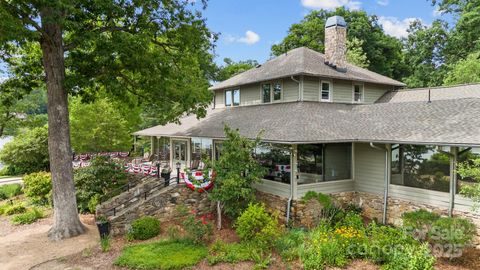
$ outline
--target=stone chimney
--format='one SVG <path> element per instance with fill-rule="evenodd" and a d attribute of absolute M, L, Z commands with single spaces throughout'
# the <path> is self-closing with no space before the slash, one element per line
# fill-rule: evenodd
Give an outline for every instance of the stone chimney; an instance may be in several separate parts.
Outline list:
<path fill-rule="evenodd" d="M 346 23 L 343 17 L 339 16 L 334 16 L 327 19 L 325 26 L 325 63 L 335 68 L 339 71 L 346 72 Z"/>

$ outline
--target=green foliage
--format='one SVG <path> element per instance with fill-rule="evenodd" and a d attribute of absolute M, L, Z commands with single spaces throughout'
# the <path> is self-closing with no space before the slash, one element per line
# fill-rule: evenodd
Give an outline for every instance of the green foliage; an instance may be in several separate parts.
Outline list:
<path fill-rule="evenodd" d="M 32 173 L 23 177 L 25 195 L 35 204 L 44 205 L 48 204 L 51 200 L 51 195 L 52 185 L 51 174 L 47 172 L 38 172 L 36 173 Z"/>
<path fill-rule="evenodd" d="M 84 103 L 78 98 L 70 100 L 70 119 L 71 129 L 72 147 L 76 153 L 97 152 L 104 152 L 128 150 L 131 148 L 131 130 L 128 123 L 114 103 L 107 99 L 100 99 L 90 103 Z"/>
<path fill-rule="evenodd" d="M 29 209 L 24 212 L 14 216 L 11 220 L 12 223 L 16 225 L 26 224 L 30 224 L 44 217 L 44 215 L 43 211 L 35 207 L 30 209 Z"/>
<path fill-rule="evenodd" d="M 359 10 L 348 10 L 344 8 L 338 8 L 334 11 L 329 11 L 323 10 L 313 11 L 306 15 L 300 23 L 296 23 L 290 26 L 287 36 L 278 44 L 273 45 L 271 49 L 272 53 L 277 56 L 292 49 L 304 46 L 319 52 L 324 53 L 325 23 L 327 18 L 336 15 L 344 16 L 348 26 L 348 34 L 347 36 L 350 49 L 356 48 L 347 54 L 348 59 L 377 73 L 397 79 L 403 78 L 406 68 L 402 61 L 402 45 L 400 41 L 393 37 L 386 35 L 378 21 L 378 17 L 374 15 L 368 15 L 365 11 Z"/>
<path fill-rule="evenodd" d="M 15 202 L 12 204 L 5 204 L 3 210 L 3 214 L 8 215 L 21 214 L 26 212 L 27 210 L 23 203 L 19 202 Z"/>
<path fill-rule="evenodd" d="M 184 269 L 196 265 L 208 255 L 208 250 L 205 246 L 192 244 L 190 241 L 162 241 L 150 243 L 133 245 L 125 247 L 120 255 L 116 260 L 114 264 L 120 266 L 136 269 L 160 269 L 164 270 L 175 269 Z"/>
<path fill-rule="evenodd" d="M 100 244 L 102 252 L 108 252 L 111 248 L 111 237 L 109 236 L 105 236 L 100 238 Z"/>
<path fill-rule="evenodd" d="M 433 222 L 431 230 L 428 231 L 428 236 L 431 241 L 437 244 L 448 245 L 455 248 L 462 248 L 466 245 L 470 244 L 476 234 L 476 228 L 474 224 L 470 221 L 466 219 L 462 218 L 454 217 L 453 218 L 447 217 L 442 217 Z"/>
<path fill-rule="evenodd" d="M 448 74 L 444 80 L 444 85 L 450 85 L 472 83 L 476 83 L 480 82 L 480 52 L 469 54 L 466 59 L 457 62 L 451 66 L 451 70 Z"/>
<path fill-rule="evenodd" d="M 255 191 L 252 184 L 259 181 L 264 174 L 265 170 L 259 164 L 251 154 L 259 142 L 259 139 L 253 141 L 240 135 L 239 130 L 233 130 L 226 125 L 224 130 L 227 139 L 222 142 L 222 150 L 219 160 L 214 163 L 212 167 L 216 174 L 215 181 L 215 186 L 209 194 L 210 199 L 221 202 L 224 213 L 231 218 L 236 218 L 245 208 L 249 203 L 255 201 Z"/>
<path fill-rule="evenodd" d="M 402 215 L 403 225 L 404 227 L 411 228 L 415 230 L 422 230 L 431 228 L 432 224 L 441 217 L 438 214 L 422 209 L 419 210 L 414 211 L 410 212 L 407 212 Z"/>
<path fill-rule="evenodd" d="M 207 260 L 210 265 L 214 265 L 222 262 L 227 263 L 239 263 L 237 262 L 252 260 L 252 252 L 257 252 L 257 249 L 253 247 L 253 248 L 246 243 L 232 243 L 228 244 L 221 241 L 217 241 L 210 247 L 210 254 L 207 258 Z"/>
<path fill-rule="evenodd" d="M 132 238 L 138 240 L 144 240 L 149 239 L 156 236 L 160 233 L 160 224 L 159 220 L 153 217 L 147 216 L 134 220 L 131 225 L 131 229 L 128 233 L 131 237 Z"/>
<path fill-rule="evenodd" d="M 402 248 L 393 249 L 389 257 L 388 263 L 386 263 L 381 269 L 388 270 L 402 270 L 406 269 L 411 270 L 432 270 L 435 263 L 435 257 L 431 253 L 431 252 L 427 243 L 420 245 L 407 245 Z"/>
<path fill-rule="evenodd" d="M 237 234 L 243 242 L 250 242 L 257 246 L 267 249 L 273 246 L 276 240 L 281 234 L 280 226 L 279 226 L 277 218 L 266 212 L 265 206 L 262 204 L 253 204 L 251 203 L 245 211 L 238 218 L 235 224 Z"/>
<path fill-rule="evenodd" d="M 102 200 L 106 200 L 119 194 L 120 190 L 117 188 L 124 186 L 127 182 L 127 175 L 121 168 L 108 157 L 96 156 L 91 162 L 90 166 L 76 169 L 74 173 L 74 177 L 76 189 L 77 205 L 80 212 L 89 212 L 94 213 L 96 205 Z"/>
<path fill-rule="evenodd" d="M 167 232 L 169 239 L 169 240 L 176 241 L 180 240 L 180 231 L 179 227 L 175 225 L 172 225 L 167 228 Z"/>
<path fill-rule="evenodd" d="M 226 58 L 222 61 L 224 61 L 224 65 L 218 68 L 218 70 L 215 79 L 217 81 L 223 81 L 228 79 L 238 74 L 253 68 L 259 64 L 256 60 L 249 60 L 236 62 L 229 58 Z"/>
<path fill-rule="evenodd" d="M 476 183 L 469 185 L 462 185 L 460 189 L 460 194 L 472 199 L 474 203 L 473 210 L 478 211 L 480 204 L 480 158 L 476 158 L 469 161 L 461 162 L 463 163 L 458 163 L 457 171 L 459 175 L 463 178 L 469 178 L 473 179 Z"/>
<path fill-rule="evenodd" d="M 301 250 L 301 247 L 307 235 L 305 231 L 298 229 L 291 229 L 276 240 L 275 244 L 275 248 L 284 261 L 293 261 L 299 258 Z"/>
<path fill-rule="evenodd" d="M 0 200 L 3 200 L 11 198 L 19 195 L 23 193 L 22 188 L 23 187 L 19 184 L 8 184 L 0 186 Z"/>
<path fill-rule="evenodd" d="M 0 153 L 0 160 L 7 165 L 8 165 L 13 174 L 17 174 L 30 173 L 49 169 L 48 142 L 48 132 L 47 127 L 39 127 L 27 131 L 18 135 L 11 141 L 4 145 L 4 146 Z"/>
<path fill-rule="evenodd" d="M 332 205 L 332 201 L 330 196 L 327 195 L 322 193 L 318 193 L 314 191 L 307 191 L 303 197 L 302 196 L 302 200 L 304 203 L 309 201 L 310 200 L 314 199 L 318 201 L 323 207 L 328 207 Z"/>
<path fill-rule="evenodd" d="M 184 228 L 187 234 L 187 238 L 193 241 L 193 243 L 198 244 L 205 243 L 209 241 L 213 233 L 213 227 L 211 223 L 207 220 L 205 216 L 198 218 L 193 214 L 189 214 L 183 222 Z"/>
<path fill-rule="evenodd" d="M 379 225 L 374 222 L 368 225 L 367 231 L 368 241 L 368 245 L 366 249 L 366 257 L 376 263 L 385 263 L 389 261 L 391 257 L 389 252 L 385 252 L 392 249 L 405 247 L 417 243 L 416 240 L 404 231 L 400 229 L 388 226 Z"/>

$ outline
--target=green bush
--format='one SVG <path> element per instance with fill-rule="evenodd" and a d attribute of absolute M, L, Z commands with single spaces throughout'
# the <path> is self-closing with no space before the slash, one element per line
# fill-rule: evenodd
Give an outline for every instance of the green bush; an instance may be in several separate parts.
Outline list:
<path fill-rule="evenodd" d="M 331 205 L 332 204 L 332 200 L 330 196 L 322 193 L 318 193 L 314 191 L 309 191 L 305 193 L 305 194 L 302 198 L 302 200 L 304 203 L 309 201 L 313 199 L 317 200 L 323 207 L 327 207 Z"/>
<path fill-rule="evenodd" d="M 444 248 L 448 250 L 451 249 L 462 248 L 466 245 L 470 244 L 476 234 L 476 228 L 474 224 L 470 221 L 466 219 L 455 217 L 452 218 L 448 217 L 442 217 L 437 220 L 432 224 L 432 228 L 428 233 L 429 240 L 435 244 L 444 245 Z"/>
<path fill-rule="evenodd" d="M 101 237 L 100 240 L 100 244 L 102 252 L 108 252 L 110 250 L 111 246 L 111 237 L 107 235 L 108 236 Z"/>
<path fill-rule="evenodd" d="M 140 218 L 132 222 L 131 226 L 131 230 L 127 233 L 129 234 L 131 238 L 138 240 L 144 240 L 149 239 L 156 236 L 160 233 L 160 224 L 159 220 L 153 217 L 149 216 L 145 216 L 145 217 Z"/>
<path fill-rule="evenodd" d="M 389 250 L 396 248 L 414 244 L 418 242 L 414 238 L 403 230 L 389 226 L 379 225 L 373 222 L 367 227 L 368 246 L 366 249 L 366 257 L 376 263 L 383 263 L 388 262 L 389 258 Z"/>
<path fill-rule="evenodd" d="M 389 256 L 388 262 L 381 269 L 388 270 L 406 270 L 404 269 L 413 270 L 432 270 L 436 260 L 432 255 L 430 250 L 428 244 L 425 243 L 421 245 L 407 245 L 403 247 L 392 250 Z"/>
<path fill-rule="evenodd" d="M 19 184 L 8 184 L 0 186 L 0 200 L 3 200 L 11 198 L 19 195 L 22 194 L 22 186 Z"/>
<path fill-rule="evenodd" d="M 32 173 L 28 175 L 24 176 L 23 180 L 24 184 L 24 191 L 26 196 L 29 197 L 34 204 L 44 205 L 48 204 L 51 200 L 51 195 L 52 185 L 51 174 L 47 172 L 35 172 L 37 173 Z"/>
<path fill-rule="evenodd" d="M 277 238 L 282 234 L 277 219 L 270 214 L 266 212 L 265 206 L 262 204 L 249 204 L 248 208 L 243 212 L 237 220 L 235 225 L 236 229 L 236 232 L 243 242 L 251 242 L 258 246 L 266 248 L 272 247 Z"/>
<path fill-rule="evenodd" d="M 87 212 L 94 213 L 97 205 L 101 200 L 106 200 L 117 195 L 122 191 L 119 188 L 127 184 L 127 175 L 121 168 L 108 157 L 98 156 L 91 161 L 90 166 L 77 169 L 74 172 L 74 177 L 76 189 L 77 204 L 79 211 L 83 213 Z"/>
<path fill-rule="evenodd" d="M 27 209 L 26 208 L 22 203 L 19 203 L 18 202 L 11 204 L 7 204 L 6 208 L 4 210 L 4 214 L 7 215 L 11 215 L 25 213 Z"/>
<path fill-rule="evenodd" d="M 336 227 L 350 227 L 360 231 L 364 231 L 364 224 L 363 219 L 360 215 L 355 213 L 356 212 L 347 212 L 343 218 L 339 221 L 337 222 Z"/>
<path fill-rule="evenodd" d="M 214 265 L 220 263 L 239 263 L 237 262 L 252 260 L 252 252 L 256 252 L 256 248 L 249 246 L 245 243 L 232 243 L 228 244 L 221 241 L 217 241 L 210 247 L 210 256 L 207 256 L 207 260 L 210 265 Z"/>
<path fill-rule="evenodd" d="M 11 222 L 16 225 L 25 224 L 29 224 L 33 223 L 39 219 L 43 218 L 44 214 L 42 210 L 35 208 L 30 209 L 26 210 L 26 212 L 16 215 L 11 219 Z"/>
<path fill-rule="evenodd" d="M 187 234 L 187 238 L 191 240 L 196 244 L 205 243 L 209 241 L 213 233 L 213 227 L 211 223 L 207 220 L 205 216 L 198 218 L 193 214 L 189 214 L 183 222 L 184 228 Z"/>
<path fill-rule="evenodd" d="M 286 233 L 279 238 L 275 243 L 275 248 L 284 261 L 291 261 L 295 260 L 299 258 L 300 254 L 301 247 L 305 240 L 306 235 L 305 231 L 298 229 L 291 229 Z"/>
<path fill-rule="evenodd" d="M 13 175 L 25 174 L 40 171 L 49 170 L 48 141 L 48 129 L 46 126 L 32 129 L 18 135 L 11 141 L 5 144 L 3 148 L 0 152 L 0 161 L 8 166 L 10 172 L 9 173 Z"/>
<path fill-rule="evenodd" d="M 202 245 L 196 245 L 189 241 L 161 241 L 159 242 L 147 243 L 128 246 L 124 248 L 120 256 L 116 260 L 114 264 L 119 266 L 128 267 L 134 269 L 160 269 L 164 270 L 177 269 L 183 269 L 191 267 L 197 264 L 208 255 L 208 249 Z"/>
<path fill-rule="evenodd" d="M 407 212 L 402 215 L 403 226 L 408 228 L 409 227 L 416 230 L 429 229 L 434 222 L 440 218 L 440 214 L 439 216 L 438 214 L 422 209 L 411 212 Z"/>

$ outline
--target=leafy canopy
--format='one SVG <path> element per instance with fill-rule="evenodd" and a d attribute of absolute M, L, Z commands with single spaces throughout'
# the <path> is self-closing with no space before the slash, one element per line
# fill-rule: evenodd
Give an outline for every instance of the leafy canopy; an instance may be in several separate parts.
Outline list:
<path fill-rule="evenodd" d="M 253 68 L 259 64 L 256 60 L 248 60 L 240 61 L 236 62 L 229 58 L 226 58 L 222 61 L 224 61 L 224 65 L 219 67 L 215 78 L 216 81 L 223 81 L 228 79 L 233 76 Z"/>
<path fill-rule="evenodd" d="M 255 201 L 255 191 L 252 184 L 258 182 L 264 174 L 264 170 L 254 158 L 252 154 L 259 142 L 259 137 L 255 140 L 251 140 L 240 135 L 239 131 L 225 126 L 224 131 L 227 139 L 221 143 L 221 153 L 218 161 L 215 161 L 212 166 L 216 174 L 215 182 L 215 186 L 209 195 L 212 200 L 221 202 L 224 213 L 229 217 L 234 218 L 238 216 L 247 206 L 251 202 Z"/>

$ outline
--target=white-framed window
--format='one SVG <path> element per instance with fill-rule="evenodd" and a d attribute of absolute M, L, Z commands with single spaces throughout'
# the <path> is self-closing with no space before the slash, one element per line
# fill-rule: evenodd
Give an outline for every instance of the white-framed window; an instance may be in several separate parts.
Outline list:
<path fill-rule="evenodd" d="M 358 103 L 363 102 L 364 100 L 364 85 L 359 83 L 354 83 L 353 86 L 353 102 Z"/>
<path fill-rule="evenodd" d="M 330 81 L 320 81 L 320 100 L 323 101 L 331 101 L 332 97 L 332 85 Z"/>
<path fill-rule="evenodd" d="M 226 90 L 225 93 L 225 106 L 239 106 L 240 104 L 240 89 L 234 89 L 232 90 Z"/>
<path fill-rule="evenodd" d="M 262 103 L 267 103 L 281 101 L 283 98 L 283 87 L 281 82 L 280 81 L 276 81 L 276 82 L 263 83 L 261 86 L 261 95 Z"/>

